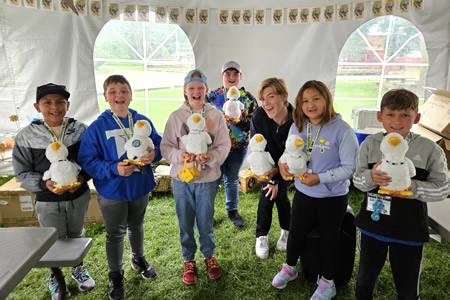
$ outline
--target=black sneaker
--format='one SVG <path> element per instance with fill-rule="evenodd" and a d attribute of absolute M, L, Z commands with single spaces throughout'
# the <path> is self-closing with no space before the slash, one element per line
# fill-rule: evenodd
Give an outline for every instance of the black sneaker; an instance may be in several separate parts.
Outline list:
<path fill-rule="evenodd" d="M 122 269 L 121 271 L 109 272 L 109 289 L 108 293 L 109 297 L 110 300 L 121 300 L 125 298 L 124 287 L 123 281 L 124 279 L 124 272 Z"/>
<path fill-rule="evenodd" d="M 244 221 L 242 217 L 239 214 L 237 210 L 230 210 L 232 211 L 227 211 L 227 216 L 232 222 L 236 227 L 241 228 L 244 226 Z"/>
<path fill-rule="evenodd" d="M 140 273 L 143 278 L 147 280 L 148 279 L 152 279 L 156 278 L 158 274 L 154 268 L 150 265 L 148 263 L 145 258 L 146 257 L 143 257 L 137 260 L 136 261 L 133 257 L 132 260 L 132 268 Z"/>

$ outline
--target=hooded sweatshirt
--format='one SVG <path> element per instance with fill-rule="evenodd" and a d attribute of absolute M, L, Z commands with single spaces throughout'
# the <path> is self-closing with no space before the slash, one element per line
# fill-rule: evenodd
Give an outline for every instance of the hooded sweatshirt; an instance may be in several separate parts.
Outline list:
<path fill-rule="evenodd" d="M 143 166 L 143 172 L 135 171 L 132 175 L 127 177 L 118 175 L 117 164 L 127 158 L 126 152 L 124 148 L 127 138 L 122 130 L 113 118 L 109 109 L 103 112 L 88 128 L 82 139 L 80 149 L 78 155 L 78 162 L 87 173 L 93 177 L 94 184 L 99 194 L 103 197 L 108 199 L 130 201 L 137 199 L 148 193 L 157 185 L 150 164 Z M 160 146 L 161 138 L 149 119 L 133 110 L 129 109 L 132 115 L 133 125 L 139 120 L 146 120 L 151 124 L 152 132 L 149 138 L 153 141 L 155 156 L 153 164 L 161 159 Z M 130 136 L 128 117 L 124 118 L 118 117 Z"/>
<path fill-rule="evenodd" d="M 339 114 L 327 124 L 322 125 L 318 136 L 314 144 L 307 171 L 309 173 L 318 174 L 321 182 L 313 186 L 307 186 L 301 183 L 299 179 L 295 177 L 295 187 L 301 192 L 311 197 L 319 198 L 332 197 L 346 195 L 348 192 L 351 178 L 355 169 L 355 159 L 358 148 L 358 144 L 356 136 L 352 128 L 344 121 Z M 300 136 L 307 146 L 307 128 L 306 123 L 300 134 L 294 122 L 291 132 Z M 318 130 L 318 126 L 311 124 L 311 140 L 315 136 L 315 132 Z M 306 145 L 304 151 L 306 152 Z"/>
<path fill-rule="evenodd" d="M 436 143 L 415 133 L 410 132 L 406 139 L 408 142 L 409 148 L 405 156 L 413 161 L 417 174 L 411 179 L 413 195 L 404 198 L 390 197 L 390 214 L 380 214 L 380 220 L 374 221 L 371 217 L 372 211 L 367 210 L 368 194 L 366 196 L 355 222 L 358 227 L 368 233 L 397 240 L 415 242 L 425 242 L 429 240 L 427 206 L 426 202 L 444 200 L 450 192 L 450 181 L 443 151 Z M 356 171 L 353 176 L 354 185 L 362 191 L 377 194 L 379 187 L 372 181 L 371 172 L 374 165 L 382 159 L 382 154 L 380 150 L 380 145 L 385 133 L 381 132 L 366 138 L 358 151 Z"/>
<path fill-rule="evenodd" d="M 210 104 L 205 104 L 204 108 L 205 119 L 211 119 L 214 123 L 214 127 L 209 133 L 212 140 L 212 144 L 208 146 L 207 153 L 211 158 L 203 167 L 197 163 L 197 167 L 200 171 L 200 177 L 194 182 L 199 183 L 213 182 L 221 176 L 220 166 L 228 156 L 231 145 L 227 127 L 222 113 Z M 181 142 L 181 137 L 189 133 L 189 128 L 186 123 L 192 112 L 188 104 L 182 104 L 176 111 L 172 112 L 166 124 L 161 145 L 162 156 L 172 164 L 170 172 L 170 177 L 177 178 L 177 173 L 184 169 L 184 161 L 181 156 L 182 152 L 186 152 L 185 145 Z M 194 167 L 194 162 L 186 164 L 188 168 Z M 194 111 L 198 113 L 203 113 L 200 111 Z"/>

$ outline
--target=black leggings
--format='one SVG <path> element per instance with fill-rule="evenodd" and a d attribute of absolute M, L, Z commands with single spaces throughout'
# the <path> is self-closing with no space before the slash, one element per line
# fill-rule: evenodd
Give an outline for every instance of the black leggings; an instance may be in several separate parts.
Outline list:
<path fill-rule="evenodd" d="M 373 299 L 373 292 L 376 281 L 385 263 L 388 252 L 391 269 L 399 300 L 419 299 L 419 290 L 418 292 L 420 274 L 422 265 L 423 251 L 424 246 L 412 246 L 396 243 L 383 242 L 361 233 L 360 236 L 360 258 L 359 269 L 357 278 L 356 293 L 357 299 L 365 300 L 369 300 Z"/>
<path fill-rule="evenodd" d="M 272 210 L 275 203 L 277 207 L 280 227 L 285 230 L 289 230 L 290 218 L 290 202 L 287 193 L 288 187 L 290 183 L 282 180 L 278 183 L 278 192 L 277 196 L 274 200 L 270 200 L 270 196 L 265 198 L 266 191 L 262 189 L 269 183 L 261 182 L 261 190 L 259 202 L 258 206 L 257 219 L 256 237 L 264 236 L 268 235 L 269 231 L 271 227 L 272 219 Z"/>
<path fill-rule="evenodd" d="M 287 258 L 286 263 L 291 266 L 295 266 L 305 243 L 307 235 L 313 228 L 318 227 L 320 236 L 320 274 L 327 279 L 333 279 L 336 266 L 338 251 L 338 239 L 341 226 L 347 207 L 347 195 L 324 198 L 318 198 L 310 197 L 302 193 L 297 190 L 294 196 L 291 217 L 287 247 Z"/>

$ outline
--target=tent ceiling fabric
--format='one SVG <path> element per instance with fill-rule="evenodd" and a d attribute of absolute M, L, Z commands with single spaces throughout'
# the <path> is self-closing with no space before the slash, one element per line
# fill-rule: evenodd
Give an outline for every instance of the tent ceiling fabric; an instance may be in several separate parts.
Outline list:
<path fill-rule="evenodd" d="M 276 6 L 273 1 L 221 1 L 217 0 L 187 1 L 156 1 L 148 0 L 143 2 L 152 6 L 175 6 L 193 8 L 210 8 L 210 20 L 208 25 L 181 25 L 193 45 L 197 67 L 207 73 L 210 89 L 221 85 L 220 68 L 224 61 L 232 59 L 240 62 L 243 70 L 242 84 L 255 95 L 259 82 L 266 78 L 274 76 L 284 78 L 290 89 L 289 99 L 292 103 L 299 88 L 304 81 L 311 79 L 323 80 L 334 92 L 339 53 L 351 33 L 371 18 L 368 14 L 364 20 L 339 21 L 290 26 L 272 26 L 267 23 L 263 26 L 217 26 L 217 8 L 266 8 L 269 14 L 269 8 L 311 7 L 354 2 L 338 0 L 318 1 L 277 1 Z M 6 0 L 0 0 L 0 131 L 16 131 L 16 125 L 9 121 L 9 116 L 16 113 L 16 108 L 20 109 L 21 126 L 25 126 L 36 114 L 32 105 L 35 100 L 35 87 L 44 83 L 53 82 L 66 85 L 72 94 L 69 115 L 87 123 L 91 122 L 98 114 L 97 100 L 94 75 L 93 54 L 96 37 L 109 19 L 77 16 L 73 13 L 48 12 L 6 5 Z M 429 67 L 426 84 L 441 89 L 450 89 L 450 1 L 427 0 L 423 11 L 395 14 L 412 22 L 424 35 L 429 57 Z"/>

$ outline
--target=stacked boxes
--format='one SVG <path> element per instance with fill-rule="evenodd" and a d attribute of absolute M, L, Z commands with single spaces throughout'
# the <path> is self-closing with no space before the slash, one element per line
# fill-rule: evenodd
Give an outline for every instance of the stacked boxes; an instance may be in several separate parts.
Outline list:
<path fill-rule="evenodd" d="M 420 109 L 421 117 L 419 124 L 414 126 L 412 130 L 413 131 L 431 139 L 439 144 L 443 149 L 447 159 L 447 166 L 450 171 L 450 92 L 431 88 L 425 88 L 433 93 L 431 95 Z"/>
<path fill-rule="evenodd" d="M 0 227 L 14 227 L 39 226 L 37 215 L 35 211 L 34 202 L 35 195 L 21 188 L 19 183 L 15 177 L 0 187 Z M 89 185 L 91 194 L 91 199 L 86 218 L 86 223 L 103 223 L 101 212 L 98 205 L 97 197 L 97 193 L 91 181 L 89 181 Z"/>
<path fill-rule="evenodd" d="M 420 109 L 421 117 L 419 124 L 417 124 L 413 127 L 412 131 L 420 134 L 438 143 L 443 149 L 447 159 L 447 167 L 450 173 L 450 92 L 431 88 L 425 88 L 433 93 L 431 95 Z M 450 222 L 448 217 L 448 213 L 450 210 L 450 200 L 448 197 L 446 200 L 438 202 L 427 202 L 430 227 L 436 232 L 442 236 L 445 240 L 450 241 Z"/>

